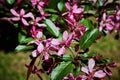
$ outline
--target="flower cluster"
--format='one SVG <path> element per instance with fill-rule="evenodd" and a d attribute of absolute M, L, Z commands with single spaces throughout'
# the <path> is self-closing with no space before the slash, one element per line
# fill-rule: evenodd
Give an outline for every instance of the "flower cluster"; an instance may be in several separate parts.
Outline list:
<path fill-rule="evenodd" d="M 111 15 L 107 16 L 105 12 L 102 17 L 102 21 L 100 23 L 99 30 L 102 31 L 104 27 L 105 30 L 111 31 L 115 29 L 119 32 L 120 28 L 120 22 L 119 24 L 120 18 L 119 20 L 120 16 L 120 11 L 115 12 L 117 11 L 115 11 L 114 15 Z"/>
<path fill-rule="evenodd" d="M 104 59 L 101 59 L 101 63 L 97 63 L 96 56 L 94 53 L 89 53 L 89 48 L 94 41 L 95 43 L 95 41 L 99 35 L 99 32 L 102 33 L 102 31 L 111 31 L 115 30 L 118 33 L 120 30 L 120 10 L 115 9 L 117 10 L 111 11 L 114 13 L 109 13 L 109 10 L 105 9 L 100 9 L 101 7 L 105 7 L 109 4 L 108 0 L 103 0 L 99 1 L 95 0 L 90 0 L 86 1 L 82 0 L 81 1 L 77 0 L 55 0 L 57 1 L 51 0 L 30 0 L 27 9 L 26 8 L 24 4 L 21 8 L 14 7 L 10 10 L 11 14 L 15 17 L 10 18 L 13 22 L 18 24 L 23 29 L 27 32 L 26 36 L 31 38 L 27 38 L 23 36 L 19 41 L 24 41 L 19 43 L 23 45 L 26 43 L 27 46 L 33 46 L 32 51 L 31 63 L 26 67 L 28 68 L 27 79 L 28 79 L 31 73 L 38 75 L 39 78 L 42 79 L 40 73 L 44 73 L 50 75 L 51 80 L 62 80 L 60 79 L 67 80 L 92 80 L 97 79 L 101 80 L 105 78 L 105 76 L 111 76 L 112 74 L 108 67 L 114 67 L 117 65 L 114 63 L 110 63 L 106 62 L 106 63 L 102 61 Z M 75 69 L 77 69 L 78 67 L 80 72 L 85 73 L 84 75 L 81 74 L 73 75 L 76 74 Z M 37 58 L 39 58 L 39 62 L 38 64 L 42 66 L 40 69 L 36 66 L 35 62 L 37 62 Z M 87 65 L 86 61 L 87 59 L 88 63 Z M 31 9 L 28 8 L 30 7 Z"/>
<path fill-rule="evenodd" d="M 94 80 L 96 78 L 101 79 L 105 77 L 106 75 L 106 74 L 103 70 L 99 70 L 93 69 L 95 65 L 95 63 L 94 59 L 90 59 L 88 62 L 88 66 L 86 67 L 81 67 L 81 71 L 85 73 L 87 75 L 80 75 L 75 78 L 71 72 L 68 76 L 69 77 L 64 77 L 63 80 L 70 80 L 68 79 L 75 80 Z"/>

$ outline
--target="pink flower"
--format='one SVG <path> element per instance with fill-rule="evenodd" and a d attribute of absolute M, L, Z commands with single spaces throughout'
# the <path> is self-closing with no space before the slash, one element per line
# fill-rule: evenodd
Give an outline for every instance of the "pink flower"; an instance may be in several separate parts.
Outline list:
<path fill-rule="evenodd" d="M 116 14 L 116 18 L 119 22 L 120 18 L 120 10 L 119 11 L 118 10 Z"/>
<path fill-rule="evenodd" d="M 33 38 L 36 38 L 40 40 L 42 39 L 42 35 L 43 35 L 42 29 L 36 29 L 36 27 L 37 26 L 33 25 L 30 31 Z"/>
<path fill-rule="evenodd" d="M 67 2 L 65 5 L 69 12 L 67 12 L 69 16 L 72 14 L 79 14 L 83 13 L 84 9 L 82 8 L 78 8 L 78 7 L 75 3 L 71 8 L 70 3 Z"/>
<path fill-rule="evenodd" d="M 68 14 L 69 19 L 74 20 L 72 21 L 77 20 L 77 18 L 81 16 L 84 11 L 84 8 L 78 8 L 77 4 L 75 4 L 71 7 L 70 3 L 67 2 L 65 5 L 68 11 L 69 12 L 66 12 L 62 14 L 63 16 L 67 14 Z M 76 18 L 76 16 L 77 16 L 77 17 Z"/>
<path fill-rule="evenodd" d="M 113 19 L 113 16 L 109 16 L 108 18 L 105 12 L 102 17 L 102 21 L 100 23 L 99 30 L 102 31 L 104 27 L 106 30 L 112 30 L 114 27 L 114 23 L 112 19 Z"/>
<path fill-rule="evenodd" d="M 94 77 L 98 78 L 102 78 L 106 76 L 106 73 L 102 71 L 104 70 L 98 70 L 96 71 L 93 69 L 95 65 L 95 63 L 94 59 L 90 59 L 88 62 L 88 67 L 82 67 L 81 70 L 82 71 L 88 75 L 88 78 L 93 79 Z"/>
<path fill-rule="evenodd" d="M 22 22 L 25 26 L 29 26 L 29 23 L 24 19 L 27 18 L 32 18 L 33 20 L 34 17 L 32 13 L 30 12 L 26 14 L 25 13 L 24 9 L 22 9 L 21 8 L 20 13 L 18 13 L 13 9 L 10 10 L 10 11 L 15 17 L 10 19 L 14 20 L 12 21 L 17 21 L 21 20 Z"/>
<path fill-rule="evenodd" d="M 44 2 L 39 0 L 31 0 L 32 6 L 37 6 L 37 9 L 41 12 L 43 12 L 43 8 L 46 3 L 47 6 L 48 2 L 47 0 L 44 0 Z"/>
<path fill-rule="evenodd" d="M 32 55 L 33 57 L 37 57 L 40 53 L 42 53 L 44 49 L 44 45 L 42 43 L 38 43 L 40 44 L 36 47 L 38 48 L 32 52 Z"/>
<path fill-rule="evenodd" d="M 65 31 L 63 32 L 62 43 L 65 44 L 66 47 L 69 47 L 71 44 L 74 37 L 74 32 L 69 35 L 67 31 Z"/>
<path fill-rule="evenodd" d="M 70 72 L 68 76 L 63 78 L 62 80 L 87 80 L 87 77 L 83 75 L 78 75 L 80 76 L 74 77 L 75 76 L 71 73 Z"/>
<path fill-rule="evenodd" d="M 58 54 L 60 56 L 64 54 L 65 52 L 65 47 L 63 45 L 63 47 L 59 49 Z"/>
<path fill-rule="evenodd" d="M 78 27 L 76 27 L 75 31 L 74 29 L 75 34 L 75 38 L 78 40 L 80 40 L 82 36 L 83 36 L 86 31 L 86 27 L 84 26 L 78 25 Z"/>

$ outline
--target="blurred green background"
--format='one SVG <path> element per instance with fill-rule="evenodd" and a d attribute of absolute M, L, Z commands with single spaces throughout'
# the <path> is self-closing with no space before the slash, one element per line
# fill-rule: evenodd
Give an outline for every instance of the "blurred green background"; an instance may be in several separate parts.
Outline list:
<path fill-rule="evenodd" d="M 26 69 L 25 64 L 29 63 L 30 62 L 29 55 L 31 54 L 30 50 L 29 52 L 21 52 L 17 53 L 11 52 L 0 51 L 0 80 L 24 80 L 26 79 L 26 75 L 27 67 Z M 97 53 L 101 54 L 107 58 L 109 58 L 111 60 L 115 61 L 117 63 L 117 67 L 112 69 L 113 75 L 111 78 L 111 80 L 120 80 L 120 40 L 116 40 L 113 38 L 114 34 L 110 35 L 112 34 L 110 34 L 106 36 L 101 38 L 101 39 L 96 42 L 98 43 L 93 43 L 92 48 L 91 46 L 90 50 L 94 50 L 98 52 Z M 37 77 L 32 75 L 30 78 L 30 80 L 40 80 L 38 79 L 37 78 Z"/>

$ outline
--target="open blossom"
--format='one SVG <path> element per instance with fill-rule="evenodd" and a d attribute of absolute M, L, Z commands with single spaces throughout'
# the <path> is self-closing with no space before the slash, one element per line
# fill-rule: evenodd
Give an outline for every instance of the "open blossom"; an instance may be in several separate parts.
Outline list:
<path fill-rule="evenodd" d="M 42 9 L 43 8 L 45 3 L 39 0 L 31 0 L 32 6 L 36 6 L 36 4 L 38 9 Z"/>
<path fill-rule="evenodd" d="M 20 13 L 17 12 L 13 9 L 10 10 L 10 12 L 16 17 L 10 18 L 14 21 L 19 21 L 20 19 L 25 26 L 29 26 L 29 24 L 26 20 L 25 18 L 32 18 L 33 20 L 33 16 L 34 17 L 32 13 L 30 12 L 26 14 L 25 15 L 25 10 L 23 9 L 20 10 Z"/>
<path fill-rule="evenodd" d="M 74 32 L 69 35 L 67 31 L 64 31 L 63 34 L 62 40 L 62 44 L 63 44 L 67 47 L 69 47 L 71 45 L 72 41 L 74 38 Z"/>
<path fill-rule="evenodd" d="M 113 16 L 112 15 L 107 17 L 106 13 L 104 13 L 102 17 L 102 21 L 100 23 L 99 30 L 102 31 L 104 27 L 106 30 L 112 30 L 114 27 L 114 23 L 112 19 L 113 19 Z"/>
<path fill-rule="evenodd" d="M 68 76 L 63 78 L 62 80 L 87 80 L 86 76 L 82 75 L 80 75 L 76 77 L 73 77 L 75 76 L 71 73 L 70 72 Z"/>
<path fill-rule="evenodd" d="M 67 18 L 73 21 L 74 22 L 75 21 L 79 21 L 80 20 L 82 15 L 84 11 L 84 8 L 78 8 L 78 5 L 76 4 L 72 5 L 74 6 L 69 5 L 71 4 L 67 2 L 65 5 L 68 11 L 62 14 L 63 16 L 67 14 Z"/>
<path fill-rule="evenodd" d="M 69 14 L 67 15 L 72 17 L 73 14 L 79 14 L 83 13 L 84 9 L 85 8 L 78 8 L 77 4 L 74 4 L 71 8 L 70 3 L 67 2 L 65 5 L 68 10 L 69 11 L 65 13 L 62 15 Z"/>
<path fill-rule="evenodd" d="M 37 31 L 35 26 L 32 26 L 31 30 L 30 31 L 33 38 L 36 38 L 40 40 L 41 39 L 43 34 L 42 29 L 37 29 Z"/>
<path fill-rule="evenodd" d="M 115 23 L 115 28 L 117 32 L 120 32 L 120 10 L 118 10 L 115 15 L 116 18 Z"/>
<path fill-rule="evenodd" d="M 119 20 L 120 20 L 120 10 L 118 11 L 117 11 L 116 15 L 116 19 Z"/>
<path fill-rule="evenodd" d="M 43 23 L 39 23 L 40 20 L 41 22 L 41 18 L 39 17 L 38 16 L 35 20 L 34 17 L 32 21 L 30 21 L 30 24 L 32 24 L 32 27 L 30 31 L 32 35 L 33 38 L 39 38 L 37 39 L 41 38 L 38 36 L 42 33 L 42 29 L 40 29 L 47 26 Z M 36 27 L 39 27 L 37 30 Z"/>
<path fill-rule="evenodd" d="M 98 78 L 102 78 L 106 76 L 106 73 L 102 71 L 104 70 L 97 70 L 97 71 L 93 69 L 95 65 L 95 63 L 94 59 L 90 59 L 88 62 L 88 67 L 82 67 L 81 70 L 82 71 L 88 75 L 86 77 L 91 80 L 95 77 Z"/>

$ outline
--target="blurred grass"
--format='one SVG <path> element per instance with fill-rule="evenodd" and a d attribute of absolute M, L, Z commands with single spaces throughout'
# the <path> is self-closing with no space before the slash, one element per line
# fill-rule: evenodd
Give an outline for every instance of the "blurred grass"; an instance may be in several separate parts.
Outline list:
<path fill-rule="evenodd" d="M 5 52 L 1 51 L 0 54 L 0 80 L 25 80 L 26 78 L 26 74 L 27 68 L 24 66 L 25 64 L 30 62 L 29 55 L 30 54 L 32 53 L 28 52 L 21 52 L 16 54 L 8 53 L 6 54 Z M 120 74 L 117 73 L 120 73 L 120 40 L 116 40 L 113 38 L 114 34 L 112 36 L 110 35 L 105 36 L 107 37 L 102 37 L 101 39 L 96 42 L 98 43 L 93 43 L 92 47 L 91 45 L 91 50 L 95 50 L 96 51 L 100 54 L 101 54 L 107 58 L 108 58 L 118 63 L 116 64 L 118 65 L 117 67 L 112 69 L 113 73 L 112 79 L 110 80 L 120 80 Z M 39 80 L 39 79 L 32 75 L 30 78 L 30 80 Z"/>
<path fill-rule="evenodd" d="M 116 40 L 112 37 L 116 35 L 113 34 L 110 34 L 106 36 L 101 38 L 101 39 L 96 42 L 98 43 L 94 43 L 91 47 L 91 50 L 94 50 L 98 53 L 102 55 L 106 58 L 110 58 L 109 59 L 116 62 L 117 63 L 117 67 L 115 68 L 111 68 L 111 69 L 113 73 L 113 74 L 110 80 L 120 80 L 120 39 L 118 40 Z"/>

